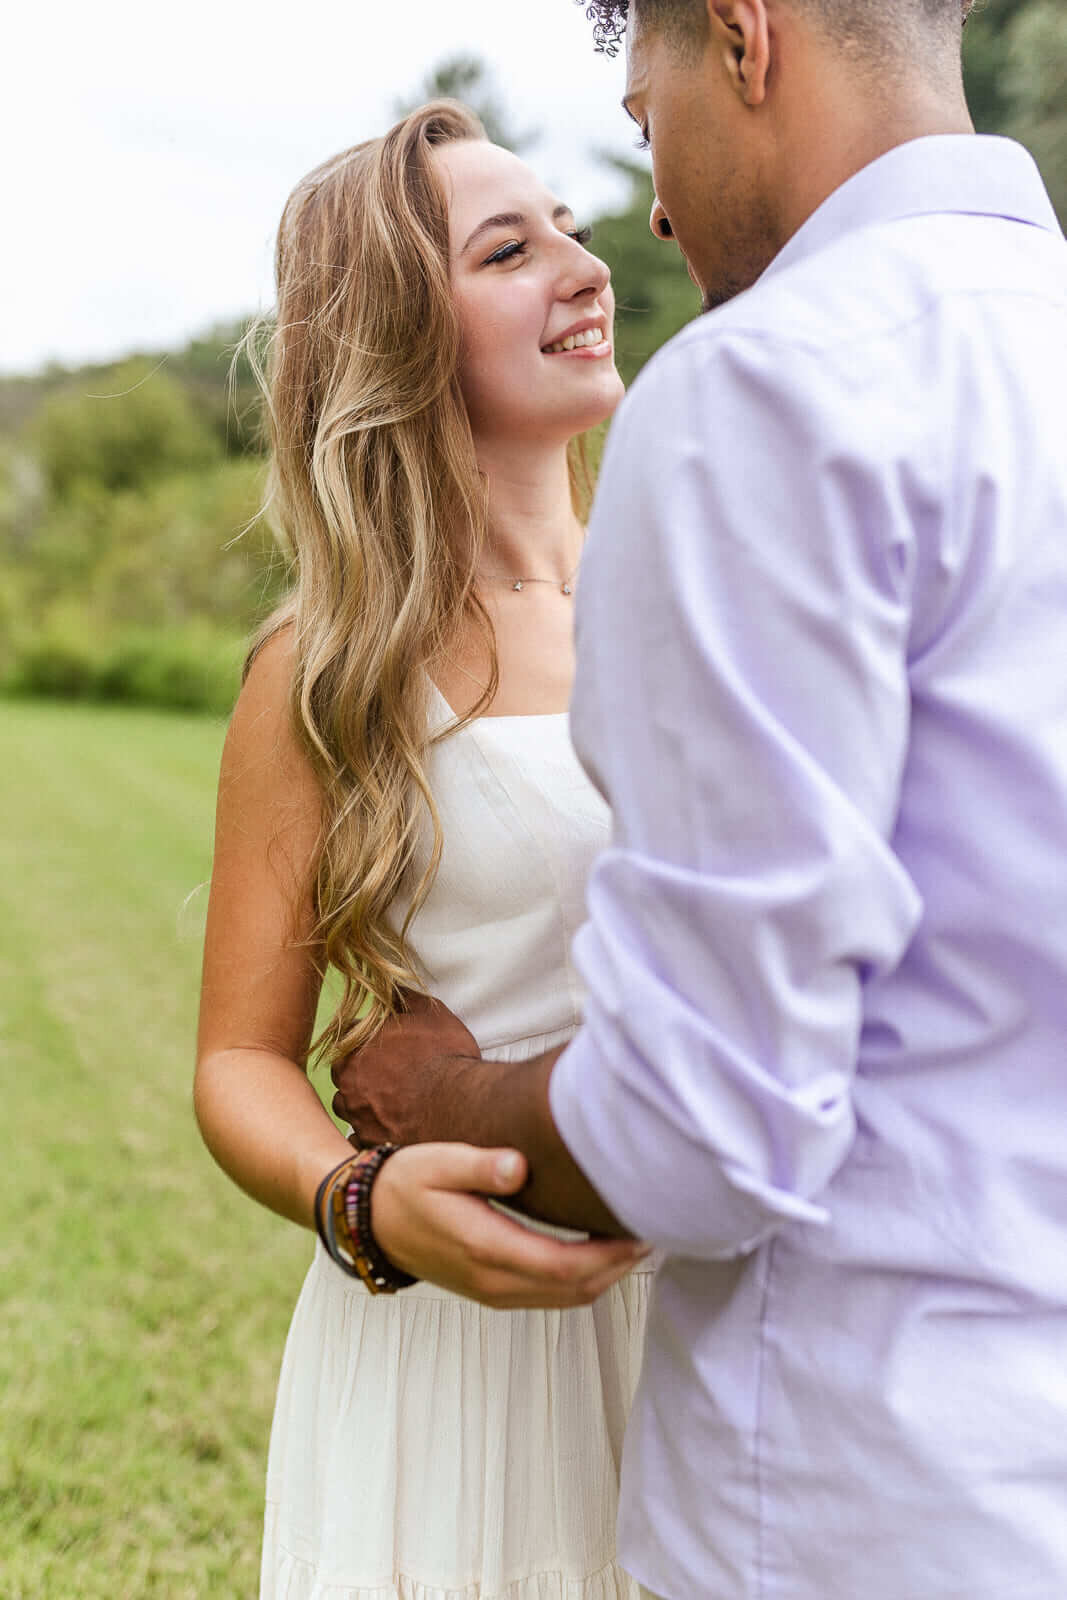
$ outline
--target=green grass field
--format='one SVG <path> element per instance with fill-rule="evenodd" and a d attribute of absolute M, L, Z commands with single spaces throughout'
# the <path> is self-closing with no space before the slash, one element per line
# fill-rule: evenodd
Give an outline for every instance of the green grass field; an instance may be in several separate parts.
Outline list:
<path fill-rule="evenodd" d="M 213 720 L 137 710 L 0 701 L 0 1076 L 4 1094 L 0 1271 L 0 1596 L 7 1600 L 125 1600 L 129 1597 L 249 1597 L 256 1593 L 262 1484 L 273 1390 L 287 1323 L 311 1247 L 309 1236 L 252 1205 L 214 1168 L 196 1133 L 190 1100 L 198 967 L 210 857 L 214 782 L 223 729 Z"/>

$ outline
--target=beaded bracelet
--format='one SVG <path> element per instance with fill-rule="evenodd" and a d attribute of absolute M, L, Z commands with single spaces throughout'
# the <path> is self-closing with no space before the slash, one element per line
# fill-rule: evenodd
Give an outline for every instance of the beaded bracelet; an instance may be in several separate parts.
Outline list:
<path fill-rule="evenodd" d="M 348 1159 L 326 1174 L 318 1186 L 314 1207 L 316 1230 L 326 1252 L 335 1263 L 349 1276 L 359 1276 L 355 1263 L 355 1253 L 350 1240 L 346 1237 L 344 1244 L 345 1254 L 336 1234 L 335 1215 L 332 1200 L 333 1187 L 347 1176 L 355 1163 L 360 1159 L 358 1155 Z"/>
<path fill-rule="evenodd" d="M 393 1293 L 418 1281 L 416 1277 L 399 1269 L 382 1252 L 374 1236 L 371 1221 L 371 1191 L 381 1168 L 398 1147 L 387 1143 L 362 1152 L 352 1168 L 344 1187 L 342 1206 L 347 1232 L 354 1245 L 356 1267 L 370 1293 Z"/>
<path fill-rule="evenodd" d="M 358 1276 L 370 1293 L 395 1293 L 419 1280 L 395 1266 L 383 1253 L 375 1240 L 371 1225 L 370 1201 L 373 1184 L 384 1163 L 397 1149 L 396 1145 L 384 1144 L 360 1152 L 326 1175 L 317 1191 L 315 1207 L 316 1227 L 327 1253 L 349 1276 Z"/>

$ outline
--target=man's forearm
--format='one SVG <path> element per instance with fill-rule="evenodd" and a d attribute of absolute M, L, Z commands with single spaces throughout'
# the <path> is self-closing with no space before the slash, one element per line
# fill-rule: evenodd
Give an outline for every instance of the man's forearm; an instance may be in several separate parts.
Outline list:
<path fill-rule="evenodd" d="M 520 1150 L 529 1162 L 530 1178 L 519 1195 L 507 1202 L 540 1219 L 585 1230 L 595 1234 L 622 1238 L 632 1237 L 607 1206 L 574 1161 L 555 1127 L 549 1104 L 548 1085 L 552 1070 L 562 1050 L 558 1049 L 526 1063 L 505 1063 L 453 1057 L 441 1062 L 434 1089 L 425 1102 L 426 1123 L 420 1130 L 420 1138 L 457 1140 L 485 1147 L 508 1146 Z"/>

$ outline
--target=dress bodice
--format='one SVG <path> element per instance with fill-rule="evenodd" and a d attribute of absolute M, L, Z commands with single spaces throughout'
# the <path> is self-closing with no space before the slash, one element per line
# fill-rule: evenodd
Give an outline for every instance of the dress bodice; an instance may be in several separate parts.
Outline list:
<path fill-rule="evenodd" d="M 580 1021 L 583 989 L 570 955 L 573 938 L 585 915 L 585 887 L 594 857 L 609 842 L 609 810 L 582 770 L 571 744 L 567 714 L 480 717 L 431 746 L 426 769 L 443 831 L 443 852 L 435 881 L 409 932 L 410 943 L 431 990 L 469 1026 L 484 1053 L 527 1054 L 509 1047 L 564 1038 Z M 438 733 L 454 716 L 435 687 L 431 692 L 431 729 Z M 433 831 L 426 817 L 412 879 L 416 883 L 430 858 Z M 401 895 L 391 911 L 395 925 L 402 921 L 409 897 Z"/>

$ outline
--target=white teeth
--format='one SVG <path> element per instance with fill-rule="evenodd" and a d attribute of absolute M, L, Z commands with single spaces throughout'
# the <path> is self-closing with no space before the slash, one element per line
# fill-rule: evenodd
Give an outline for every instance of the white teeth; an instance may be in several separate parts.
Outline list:
<path fill-rule="evenodd" d="M 592 328 L 567 338 L 548 347 L 548 353 L 561 353 L 565 351 L 597 345 L 603 341 L 605 336 L 602 330 L 598 328 Z"/>

